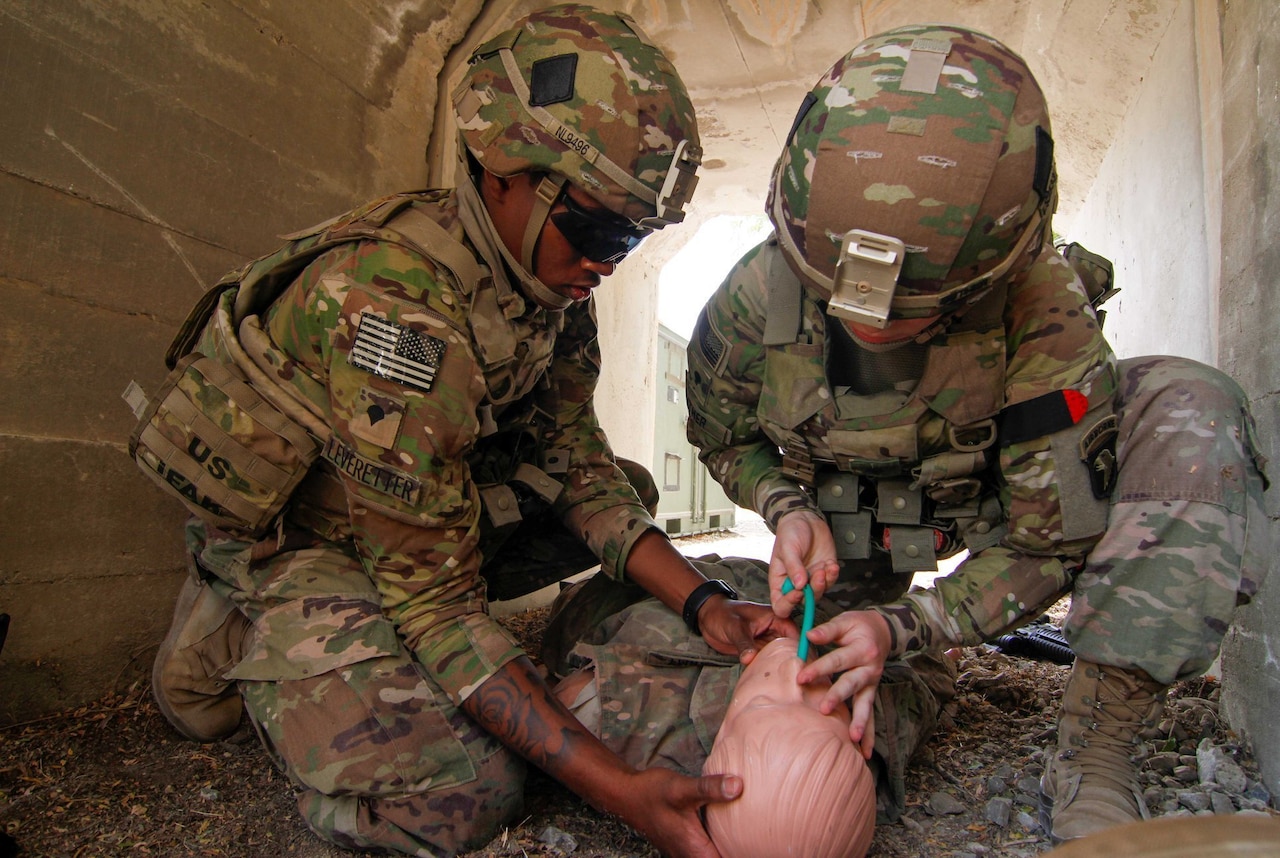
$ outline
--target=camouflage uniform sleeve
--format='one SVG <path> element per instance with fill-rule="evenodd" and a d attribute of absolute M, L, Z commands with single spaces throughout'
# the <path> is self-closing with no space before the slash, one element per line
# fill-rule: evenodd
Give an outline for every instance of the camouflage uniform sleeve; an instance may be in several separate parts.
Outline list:
<path fill-rule="evenodd" d="M 536 398 L 543 421 L 544 448 L 568 450 L 569 467 L 564 479 L 564 489 L 554 507 L 568 528 L 580 537 L 601 560 L 602 570 L 616 580 L 621 580 L 631 548 L 642 534 L 658 527 L 617 464 L 594 410 L 594 393 L 602 366 L 594 300 L 573 305 L 565 311 L 564 327 L 556 339 L 555 350 L 544 387 Z"/>
<path fill-rule="evenodd" d="M 998 484 L 1008 532 L 1000 544 L 972 554 L 950 575 L 936 580 L 933 587 L 878 609 L 891 625 L 894 655 L 936 645 L 972 645 L 995 637 L 1042 610 L 1070 586 L 1071 579 L 1106 527 L 1106 501 L 1093 499 L 1079 452 L 1080 434 L 1114 414 L 1117 379 L 1115 360 L 1076 275 L 1058 254 L 1048 249 L 1031 269 L 1011 285 L 1005 316 L 1007 355 L 1005 391 L 1006 407 L 1068 390 L 1084 413 L 1074 425 L 1025 440 L 998 439 Z"/>
<path fill-rule="evenodd" d="M 341 247 L 314 262 L 272 307 L 266 325 L 273 342 L 294 360 L 295 385 L 326 412 L 332 432 L 322 456 L 342 480 L 347 496 L 352 547 L 381 595 L 382 607 L 420 663 L 457 703 L 522 651 L 487 613 L 477 548 L 480 501 L 464 457 L 478 434 L 477 408 L 486 390 L 450 274 L 399 245 L 365 242 Z"/>
<path fill-rule="evenodd" d="M 699 457 L 734 502 L 759 513 L 773 530 L 783 514 L 798 509 L 817 509 L 812 497 L 799 483 L 783 474 L 781 450 L 763 431 L 757 417 L 765 359 L 763 339 L 767 302 L 767 248 L 777 251 L 768 241 L 745 253 L 707 303 L 699 317 L 688 350 L 688 377 L 686 386 L 689 412 L 687 438 L 699 451 Z"/>

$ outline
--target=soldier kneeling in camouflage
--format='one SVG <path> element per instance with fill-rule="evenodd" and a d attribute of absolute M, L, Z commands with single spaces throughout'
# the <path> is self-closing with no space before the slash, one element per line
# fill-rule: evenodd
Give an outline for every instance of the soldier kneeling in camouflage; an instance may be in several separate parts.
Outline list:
<path fill-rule="evenodd" d="M 1048 112 L 1040 89 L 1023 60 L 987 36 L 951 27 L 919 25 L 869 38 L 835 64 L 804 100 L 776 166 L 767 208 L 776 232 L 742 258 L 704 308 L 688 349 L 689 438 L 732 500 L 761 514 L 775 534 L 768 594 L 779 616 L 790 616 L 808 583 L 826 606 L 845 606 L 814 629 L 809 640 L 824 653 L 800 672 L 799 682 L 838 674 L 826 702 L 852 701 L 851 737 L 895 772 L 930 725 L 911 730 L 912 712 L 927 718 L 946 691 L 945 671 L 912 663 L 931 653 L 993 639 L 1037 616 L 1066 592 L 1073 598 L 1064 630 L 1076 655 L 1042 785 L 1045 828 L 1056 842 L 1147 816 L 1133 756 L 1140 731 L 1159 720 L 1166 687 L 1210 667 L 1236 605 L 1256 594 L 1267 569 L 1262 463 L 1245 397 L 1235 383 L 1208 366 L 1168 356 L 1116 361 L 1092 304 L 1106 296 L 1110 266 L 1082 270 L 1052 245 L 1055 170 Z M 671 686 L 689 690 L 693 722 L 711 713 L 711 724 L 685 730 L 683 747 L 654 736 L 648 745 L 677 762 L 705 752 L 719 712 L 701 671 L 678 677 Z M 636 664 L 708 655 L 683 640 L 637 648 Z M 607 677 L 609 653 L 590 640 L 604 695 L 604 733 L 621 705 Z M 907 590 L 913 574 L 967 550 L 967 558 L 929 589 Z M 624 622 L 599 631 L 628 644 Z"/>
<path fill-rule="evenodd" d="M 169 352 L 173 374 L 144 412 L 130 448 L 145 471 L 184 500 L 197 517 L 187 531 L 192 573 L 154 667 L 154 693 L 175 728 L 196 741 L 215 741 L 237 730 L 243 709 L 269 752 L 298 789 L 298 806 L 313 831 L 343 846 L 428 856 L 474 850 L 519 819 L 526 759 L 639 830 L 668 855 L 713 855 L 699 807 L 739 794 L 736 777 L 685 778 L 664 769 L 639 771 L 608 751 L 559 704 L 523 652 L 488 614 L 488 598 L 509 599 L 600 563 L 605 575 L 628 578 L 678 608 L 707 581 L 670 543 L 645 506 L 657 497 L 647 473 L 615 460 L 591 404 L 600 361 L 592 290 L 646 234 L 682 219 L 700 157 L 694 109 L 670 62 L 627 17 L 569 5 L 537 11 L 477 50 L 452 101 L 460 135 L 458 189 L 394 195 L 293 237 L 281 250 L 233 273 L 207 295 Z M 757 637 L 795 629 L 763 603 L 749 605 L 719 597 L 704 606 L 704 629 L 724 652 L 754 652 Z"/>

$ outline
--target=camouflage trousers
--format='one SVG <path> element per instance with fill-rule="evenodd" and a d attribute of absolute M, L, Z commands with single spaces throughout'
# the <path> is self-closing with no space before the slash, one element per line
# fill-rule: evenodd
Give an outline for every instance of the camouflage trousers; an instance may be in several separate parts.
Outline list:
<path fill-rule="evenodd" d="M 254 624 L 242 661 L 227 676 L 235 680 L 251 722 L 274 763 L 296 787 L 299 812 L 315 834 L 345 848 L 387 850 L 416 856 L 447 856 L 480 847 L 518 817 L 523 805 L 524 762 L 474 723 L 419 666 L 381 610 L 379 596 L 353 551 L 333 542 L 276 550 L 276 540 L 251 545 L 208 535 L 200 523 L 188 526 L 188 544 L 213 587 L 231 599 Z"/>
<path fill-rule="evenodd" d="M 1075 578 L 1064 633 L 1076 654 L 1087 661 L 1130 669 L 1139 668 L 1164 684 L 1201 675 L 1214 661 L 1237 604 L 1248 602 L 1260 588 L 1269 568 L 1269 523 L 1264 507 L 1265 465 L 1245 396 L 1235 382 L 1217 370 L 1190 360 L 1168 357 L 1146 357 L 1120 361 L 1118 477 L 1112 493 L 1107 530 Z"/>
<path fill-rule="evenodd" d="M 571 709 L 613 751 L 638 769 L 657 765 L 697 776 L 710 751 L 742 669 L 736 658 L 715 652 L 699 637 L 691 634 L 678 615 L 636 587 L 595 575 L 557 609 L 547 629 L 542 656 L 551 672 L 564 677 L 588 669 L 594 676 Z M 942 707 L 954 695 L 955 667 L 942 654 L 922 653 L 887 664 L 875 701 L 875 752 L 872 765 L 877 774 L 878 814 L 882 821 L 895 821 L 905 808 L 905 770 L 910 759 L 933 732 Z M 815 622 L 823 622 L 841 612 L 899 596 L 910 584 L 910 575 L 867 576 L 851 570 L 818 604 Z M 768 603 L 767 562 L 707 555 L 691 561 L 705 576 L 728 581 L 745 600 Z M 589 701 L 590 716 L 584 716 L 583 701 Z"/>
<path fill-rule="evenodd" d="M 298 789 L 298 809 L 319 836 L 347 848 L 387 850 L 418 856 L 444 856 L 481 847 L 517 818 L 523 806 L 525 763 L 455 707 L 404 646 L 393 623 L 383 615 L 378 594 L 349 541 L 326 540 L 289 518 L 282 533 L 252 544 L 212 531 L 194 519 L 187 529 L 188 548 L 213 588 L 230 599 L 254 624 L 242 661 L 227 676 L 236 681 L 251 722 L 274 762 Z M 483 576 L 510 598 L 596 566 L 599 560 L 551 514 L 547 505 L 530 506 L 528 518 L 509 528 L 482 527 Z M 657 489 L 643 467 L 619 460 L 641 498 L 656 506 Z"/>

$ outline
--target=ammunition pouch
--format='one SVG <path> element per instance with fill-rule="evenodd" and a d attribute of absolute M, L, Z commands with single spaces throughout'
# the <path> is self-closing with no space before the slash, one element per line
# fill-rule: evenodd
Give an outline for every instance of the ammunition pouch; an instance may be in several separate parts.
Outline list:
<path fill-rule="evenodd" d="M 549 509 L 563 489 L 562 483 L 552 478 L 544 471 L 529 463 L 521 462 L 508 482 L 479 487 L 483 508 L 490 526 L 497 530 L 517 525 L 527 518 L 533 518 Z"/>
<path fill-rule="evenodd" d="M 548 510 L 564 488 L 556 477 L 567 473 L 567 452 L 559 450 L 545 450 L 540 443 L 536 424 L 536 413 L 528 411 L 525 419 L 512 426 L 484 434 L 469 458 L 468 465 L 472 478 L 478 486 L 484 512 L 482 527 L 485 532 L 506 534 L 523 520 L 535 518 Z"/>
<path fill-rule="evenodd" d="M 910 478 L 864 479 L 855 474 L 831 467 L 816 466 L 813 483 L 817 505 L 829 522 L 838 560 L 866 560 L 877 554 L 888 554 L 894 572 L 905 573 L 937 570 L 937 562 L 966 549 L 974 552 L 998 543 L 1006 531 L 999 500 L 979 476 L 989 465 L 985 445 L 978 449 L 969 448 L 947 452 L 927 459 L 912 471 Z"/>
<path fill-rule="evenodd" d="M 498 602 L 523 596 L 598 564 L 600 560 L 552 514 L 552 506 L 563 490 L 561 479 L 567 471 L 567 451 L 542 449 L 531 421 L 490 434 L 479 442 L 468 461 L 471 476 L 476 482 L 482 505 L 479 549 L 483 558 L 481 572 L 486 581 L 489 598 Z"/>

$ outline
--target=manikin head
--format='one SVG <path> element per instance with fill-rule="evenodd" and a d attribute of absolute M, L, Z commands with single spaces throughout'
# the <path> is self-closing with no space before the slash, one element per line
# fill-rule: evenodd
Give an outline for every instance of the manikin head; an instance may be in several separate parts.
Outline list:
<path fill-rule="evenodd" d="M 795 678 L 802 666 L 795 639 L 779 638 L 766 645 L 743 672 L 702 773 L 707 774 L 735 774 L 743 777 L 743 795 L 728 803 L 707 805 L 705 824 L 723 858 L 774 858 L 791 855 L 806 858 L 863 858 L 872 840 L 876 813 L 874 778 L 849 734 L 850 713 L 843 707 L 825 716 L 817 708 L 827 684 L 798 685 Z"/>

